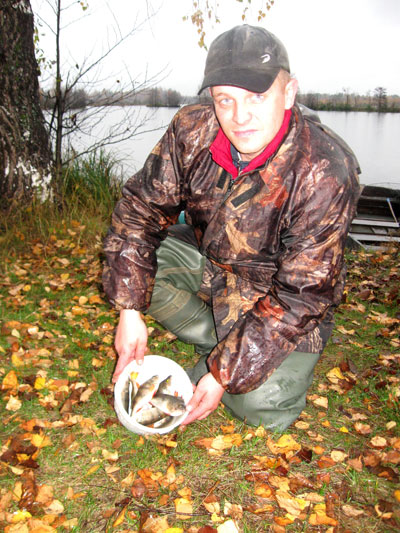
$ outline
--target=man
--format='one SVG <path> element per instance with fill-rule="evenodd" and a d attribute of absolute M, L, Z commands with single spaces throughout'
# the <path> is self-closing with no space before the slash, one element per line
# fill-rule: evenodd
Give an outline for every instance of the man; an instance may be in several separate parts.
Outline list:
<path fill-rule="evenodd" d="M 359 195 L 357 160 L 345 143 L 322 125 L 303 114 L 295 103 L 298 82 L 290 76 L 289 62 L 285 48 L 274 35 L 262 28 L 242 25 L 222 34 L 212 44 L 208 53 L 201 91 L 207 88 L 212 98 L 212 104 L 188 106 L 180 110 L 140 171 L 127 182 L 114 212 L 111 228 L 105 242 L 107 262 L 104 273 L 105 291 L 121 313 L 115 343 L 119 359 L 114 375 L 114 381 L 130 360 L 142 361 L 147 343 L 147 330 L 140 313 L 146 311 L 185 342 L 192 342 L 202 357 L 190 373 L 192 381 L 197 384 L 185 424 L 205 418 L 222 402 L 236 416 L 252 424 L 283 430 L 296 419 L 304 407 L 306 392 L 312 380 L 313 371 L 332 329 L 333 308 L 340 302 L 345 274 L 343 255 L 346 237 Z M 185 212 L 186 225 L 176 225 L 181 211 Z"/>

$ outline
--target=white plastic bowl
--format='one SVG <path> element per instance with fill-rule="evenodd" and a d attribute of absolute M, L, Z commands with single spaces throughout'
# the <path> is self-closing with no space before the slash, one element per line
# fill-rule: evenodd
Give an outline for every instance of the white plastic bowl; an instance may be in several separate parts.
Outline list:
<path fill-rule="evenodd" d="M 119 420 L 125 428 L 139 435 L 152 434 L 164 434 L 169 432 L 181 424 L 186 417 L 188 413 L 173 418 L 170 424 L 160 428 L 153 428 L 142 425 L 135 421 L 133 417 L 129 416 L 127 410 L 129 378 L 131 372 L 137 372 L 138 376 L 136 380 L 139 386 L 156 374 L 159 376 L 161 381 L 171 375 L 171 384 L 173 389 L 182 397 L 186 404 L 189 402 L 193 394 L 193 388 L 189 377 L 181 366 L 174 361 L 165 357 L 154 355 L 145 356 L 143 364 L 139 366 L 134 360 L 127 365 L 119 377 L 115 385 L 114 392 L 114 407 Z"/>

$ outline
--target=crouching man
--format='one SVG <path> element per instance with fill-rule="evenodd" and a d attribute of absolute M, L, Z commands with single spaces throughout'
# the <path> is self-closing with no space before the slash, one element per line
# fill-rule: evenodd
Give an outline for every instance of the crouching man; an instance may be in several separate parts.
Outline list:
<path fill-rule="evenodd" d="M 283 430 L 295 420 L 305 406 L 306 392 L 312 381 L 314 368 L 332 331 L 334 307 L 340 302 L 345 280 L 344 250 L 346 238 L 359 196 L 358 165 L 352 152 L 342 140 L 313 118 L 303 114 L 296 103 L 297 81 L 291 77 L 287 53 L 281 42 L 271 33 L 260 27 L 240 25 L 222 34 L 210 46 L 201 90 L 210 91 L 212 103 L 187 106 L 178 111 L 165 134 L 150 154 L 141 170 L 127 182 L 113 215 L 111 227 L 105 241 L 106 264 L 104 272 L 104 286 L 111 302 L 121 311 L 115 345 L 119 357 L 114 376 L 114 381 L 130 360 L 142 361 L 147 343 L 147 329 L 140 313 L 148 313 L 185 342 L 193 343 L 202 357 L 189 373 L 196 387 L 185 424 L 207 417 L 221 401 L 235 416 L 255 425 L 262 424 L 267 428 Z M 186 224 L 178 225 L 178 217 L 184 211 Z"/>

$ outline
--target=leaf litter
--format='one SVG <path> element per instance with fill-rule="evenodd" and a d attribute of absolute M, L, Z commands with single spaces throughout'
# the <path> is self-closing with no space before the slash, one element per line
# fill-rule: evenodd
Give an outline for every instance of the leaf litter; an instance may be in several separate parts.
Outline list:
<path fill-rule="evenodd" d="M 207 420 L 163 436 L 139 437 L 124 430 L 115 417 L 110 379 L 115 360 L 113 334 L 117 318 L 100 291 L 101 263 L 98 258 L 99 242 L 92 249 L 78 245 L 79 223 L 70 232 L 43 243 L 34 241 L 25 254 L 8 256 L 1 279 L 0 304 L 2 308 L 0 386 L 3 425 L 0 454 L 0 527 L 7 533 L 36 533 L 58 531 L 103 531 L 189 533 L 263 531 L 398 531 L 400 522 L 399 466 L 400 462 L 399 402 L 400 382 L 399 249 L 389 249 L 372 253 L 360 252 L 351 256 L 345 296 L 337 314 L 337 325 L 326 353 L 319 364 L 304 413 L 282 436 L 233 420 L 220 408 Z M 147 316 L 151 351 L 169 356 L 184 366 L 192 365 L 193 349 L 179 342 Z"/>

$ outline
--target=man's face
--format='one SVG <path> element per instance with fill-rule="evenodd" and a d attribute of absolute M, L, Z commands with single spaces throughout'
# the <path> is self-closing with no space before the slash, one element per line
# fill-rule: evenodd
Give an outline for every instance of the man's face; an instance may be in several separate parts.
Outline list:
<path fill-rule="evenodd" d="M 242 160 L 249 161 L 261 153 L 277 134 L 282 124 L 285 110 L 293 106 L 297 89 L 297 81 L 293 79 L 286 81 L 280 73 L 269 89 L 263 93 L 254 93 L 242 88 L 230 86 L 214 86 L 211 90 L 216 115 L 222 129 L 227 137 L 241 155 Z"/>

